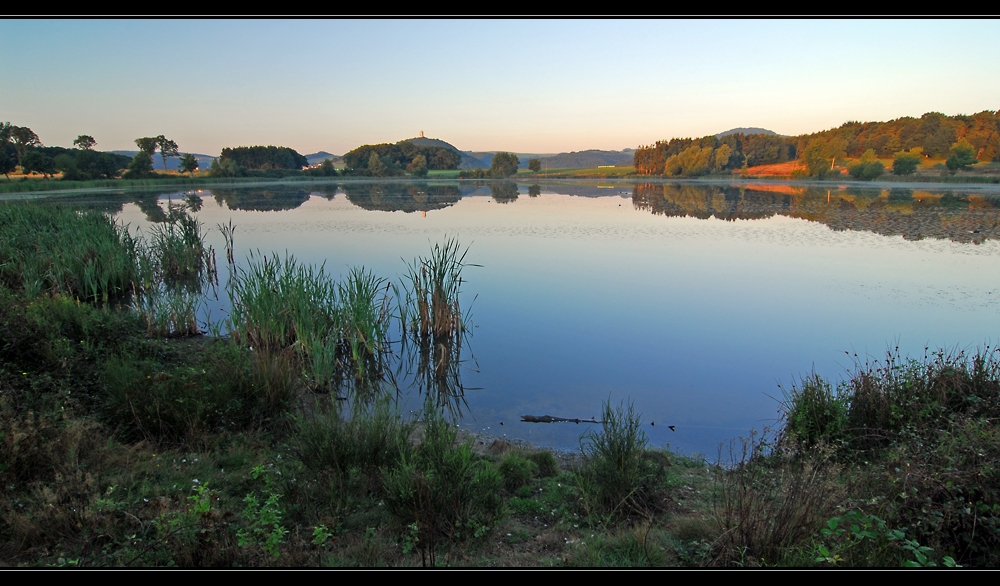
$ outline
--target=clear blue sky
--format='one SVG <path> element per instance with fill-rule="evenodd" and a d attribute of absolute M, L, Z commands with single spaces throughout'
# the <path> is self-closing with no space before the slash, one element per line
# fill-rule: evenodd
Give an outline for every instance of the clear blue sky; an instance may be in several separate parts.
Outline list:
<path fill-rule="evenodd" d="M 93 134 L 100 150 L 133 149 L 135 137 L 163 134 L 177 142 L 182 151 L 216 154 L 225 146 L 268 144 L 289 146 L 304 154 L 322 150 L 340 154 L 363 143 L 393 142 L 424 132 L 466 150 L 557 152 L 593 148 L 618 150 L 673 137 L 707 135 L 738 126 L 760 126 L 788 135 L 835 127 L 848 120 L 885 120 L 932 111 L 956 114 L 1000 109 L 1000 21 L 940 21 L 620 21 L 376 21 L 354 20 L 288 21 L 58 21 L 0 20 L 0 120 L 32 128 L 46 145 L 70 146 L 77 134 Z"/>

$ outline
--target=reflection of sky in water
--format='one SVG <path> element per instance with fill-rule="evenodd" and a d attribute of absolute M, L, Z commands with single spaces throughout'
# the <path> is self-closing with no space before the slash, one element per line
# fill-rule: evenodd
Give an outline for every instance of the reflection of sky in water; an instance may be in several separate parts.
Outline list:
<path fill-rule="evenodd" d="M 328 271 L 342 276 L 350 266 L 364 265 L 382 276 L 396 278 L 415 255 L 426 254 L 431 243 L 454 235 L 471 248 L 466 261 L 484 266 L 466 268 L 465 308 L 477 294 L 472 310 L 476 330 L 470 342 L 479 370 L 465 370 L 464 385 L 483 388 L 466 394 L 470 410 L 463 425 L 563 448 L 575 448 L 585 425 L 518 423 L 520 414 L 584 417 L 599 416 L 602 400 L 631 398 L 647 423 L 645 430 L 653 444 L 714 457 L 720 442 L 776 422 L 780 388 L 810 370 L 837 379 L 852 363 L 845 350 L 881 357 L 888 345 L 899 344 L 904 353 L 921 356 L 925 348 L 975 346 L 995 339 L 1000 329 L 1000 242 L 971 245 L 931 239 L 911 241 L 864 232 L 834 231 L 822 224 L 784 217 L 733 221 L 657 216 L 634 208 L 630 197 L 570 197 L 545 192 L 504 205 L 488 197 L 467 197 L 445 209 L 421 213 L 364 211 L 339 194 L 331 200 L 314 196 L 299 208 L 277 212 L 232 211 L 207 196 L 198 215 L 208 228 L 232 220 L 236 229 L 237 260 L 252 250 L 290 252 L 303 262 L 325 263 Z M 136 206 L 128 203 L 119 218 L 135 226 L 147 224 Z M 218 251 L 224 250 L 220 233 L 212 229 L 208 240 Z M 210 303 L 214 317 L 226 308 L 223 302 Z"/>

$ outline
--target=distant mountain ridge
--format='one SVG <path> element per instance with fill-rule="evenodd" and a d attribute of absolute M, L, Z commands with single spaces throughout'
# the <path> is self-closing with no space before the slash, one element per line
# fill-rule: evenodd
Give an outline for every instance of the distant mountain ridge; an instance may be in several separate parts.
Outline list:
<path fill-rule="evenodd" d="M 205 170 L 209 169 L 212 163 L 217 157 L 209 155 L 194 153 L 190 153 L 194 155 L 199 164 L 199 170 Z M 175 157 L 171 156 L 166 158 L 166 164 L 167 170 L 172 170 L 176 171 L 180 170 L 180 157 Z M 163 166 L 163 161 L 158 151 L 152 158 L 154 170 L 162 170 Z M 115 150 L 111 153 L 127 156 L 131 158 L 138 154 L 139 150 Z"/>

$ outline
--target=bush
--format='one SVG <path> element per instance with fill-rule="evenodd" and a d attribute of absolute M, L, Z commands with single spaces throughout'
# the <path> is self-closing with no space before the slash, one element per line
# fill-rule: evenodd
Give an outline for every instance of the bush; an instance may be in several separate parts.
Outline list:
<path fill-rule="evenodd" d="M 545 451 L 540 451 L 528 455 L 527 458 L 533 462 L 538 468 L 538 475 L 543 478 L 554 476 L 558 473 L 558 464 L 555 457 L 551 452 Z"/>
<path fill-rule="evenodd" d="M 538 466 L 530 460 L 515 452 L 512 452 L 507 454 L 498 466 L 498 470 L 503 479 L 506 490 L 510 492 L 516 491 L 517 489 L 530 483 L 538 471 Z"/>
<path fill-rule="evenodd" d="M 456 443 L 457 431 L 429 406 L 425 411 L 424 426 L 425 436 L 413 455 L 404 459 L 399 468 L 388 473 L 385 482 L 387 509 L 401 531 L 410 531 L 416 540 L 424 565 L 436 563 L 439 546 L 480 536 L 498 521 L 503 509 L 500 476 L 492 465 L 476 456 L 469 443 Z"/>
<path fill-rule="evenodd" d="M 847 424 L 847 404 L 832 388 L 830 384 L 814 372 L 791 389 L 786 395 L 783 405 L 785 424 L 784 431 L 786 436 L 802 447 L 807 449 L 824 442 L 836 443 L 841 441 Z"/>
<path fill-rule="evenodd" d="M 658 507 L 655 498 L 656 486 L 662 475 L 662 468 L 644 456 L 648 443 L 647 437 L 641 429 L 640 415 L 636 413 L 631 402 L 612 409 L 610 402 L 605 402 L 602 411 L 603 428 L 600 433 L 589 432 L 581 438 L 581 450 L 585 458 L 585 464 L 579 479 L 582 492 L 586 495 L 585 503 L 592 511 L 610 518 L 624 518 L 636 514 L 647 516 Z"/>

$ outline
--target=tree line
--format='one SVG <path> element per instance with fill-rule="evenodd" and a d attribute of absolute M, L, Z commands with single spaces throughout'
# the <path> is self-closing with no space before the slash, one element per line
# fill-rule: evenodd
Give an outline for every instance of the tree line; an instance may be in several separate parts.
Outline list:
<path fill-rule="evenodd" d="M 695 176 L 713 173 L 727 173 L 737 168 L 801 160 L 809 176 L 824 177 L 832 173 L 838 159 L 859 159 L 847 167 L 850 174 L 857 179 L 875 179 L 887 170 L 878 158 L 893 158 L 892 173 L 899 175 L 914 174 L 922 158 L 946 159 L 946 168 L 953 173 L 979 162 L 1000 161 L 1000 112 L 985 111 L 972 115 L 947 116 L 936 112 L 927 113 L 919 118 L 905 117 L 887 122 L 848 122 L 837 128 L 815 133 L 788 137 L 763 134 L 733 134 L 720 137 L 708 136 L 697 139 L 677 138 L 638 147 L 634 161 L 637 172 L 642 175 Z"/>
<path fill-rule="evenodd" d="M 695 176 L 718 172 L 727 172 L 733 169 L 748 166 L 781 163 L 796 159 L 797 144 L 786 137 L 763 134 L 746 134 L 738 133 L 720 137 L 706 136 L 698 139 L 678 138 L 638 147 L 634 156 L 634 164 L 638 173 L 644 175 Z"/>

